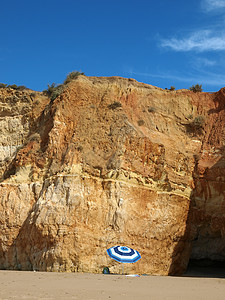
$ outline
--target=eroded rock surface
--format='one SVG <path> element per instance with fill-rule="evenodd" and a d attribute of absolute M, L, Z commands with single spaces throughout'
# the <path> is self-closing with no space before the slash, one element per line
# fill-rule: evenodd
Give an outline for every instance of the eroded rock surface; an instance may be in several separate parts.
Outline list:
<path fill-rule="evenodd" d="M 114 245 L 122 244 L 135 248 L 141 253 L 142 259 L 134 264 L 126 264 L 125 272 L 153 274 L 180 274 L 185 271 L 190 257 L 225 260 L 224 251 L 225 242 L 224 153 L 225 140 L 224 127 L 225 89 L 213 94 L 192 92 L 186 90 L 168 91 L 138 82 L 134 80 L 115 77 L 109 78 L 101 78 L 80 76 L 65 86 L 64 92 L 52 102 L 41 93 L 21 92 L 14 100 L 15 92 L 9 89 L 0 89 L 0 99 L 1 111 L 0 117 L 1 169 L 0 198 L 0 268 L 25 270 L 58 271 L 101 272 L 104 266 L 109 266 L 112 272 L 122 272 L 122 266 L 107 256 L 106 249 Z"/>

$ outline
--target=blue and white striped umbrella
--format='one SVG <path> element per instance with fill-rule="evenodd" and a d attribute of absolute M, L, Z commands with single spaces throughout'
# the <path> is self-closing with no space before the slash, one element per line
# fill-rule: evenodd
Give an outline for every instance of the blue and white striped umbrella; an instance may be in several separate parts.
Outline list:
<path fill-rule="evenodd" d="M 131 248 L 124 246 L 115 246 L 108 249 L 107 248 L 107 253 L 110 257 L 119 262 L 124 263 L 133 263 L 137 261 L 141 258 L 141 256 L 138 251 L 135 250 Z"/>

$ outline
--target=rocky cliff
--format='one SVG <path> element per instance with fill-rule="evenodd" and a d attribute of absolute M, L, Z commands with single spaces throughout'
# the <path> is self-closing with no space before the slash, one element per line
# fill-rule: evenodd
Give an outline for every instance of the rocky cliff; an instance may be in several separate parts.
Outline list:
<path fill-rule="evenodd" d="M 185 271 L 190 257 L 197 259 L 205 258 L 225 261 L 225 160 L 224 155 L 225 137 L 224 128 L 225 88 L 214 94 L 204 93 L 196 93 L 185 90 L 173 91 L 165 90 L 141 83 L 134 80 L 115 77 L 109 78 L 101 78 L 80 76 L 66 85 L 63 92 L 53 101 L 41 93 L 26 90 L 16 91 L 8 88 L 0 89 L 0 269 L 11 269 L 53 271 L 102 272 L 103 266 L 108 266 L 112 272 L 122 272 L 121 265 L 107 256 L 106 249 L 117 244 L 130 246 L 141 253 L 142 259 L 134 264 L 126 264 L 125 272 L 147 274 L 180 274 Z"/>

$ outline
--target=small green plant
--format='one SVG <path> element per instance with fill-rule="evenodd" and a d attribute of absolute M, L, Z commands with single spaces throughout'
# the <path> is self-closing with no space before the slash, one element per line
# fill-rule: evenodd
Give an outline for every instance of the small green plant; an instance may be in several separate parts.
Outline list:
<path fill-rule="evenodd" d="M 195 134 L 201 134 L 205 124 L 205 117 L 201 115 L 197 116 L 191 121 L 187 124 L 186 123 L 187 131 L 188 133 Z"/>
<path fill-rule="evenodd" d="M 205 123 L 205 117 L 201 115 L 200 115 L 196 117 L 195 117 L 192 123 L 194 127 L 203 127 Z"/>
<path fill-rule="evenodd" d="M 30 96 L 31 98 L 35 98 L 36 96 L 36 92 L 31 92 Z"/>
<path fill-rule="evenodd" d="M 122 107 L 122 104 L 121 103 L 116 101 L 116 102 L 111 103 L 113 104 L 108 105 L 108 108 L 114 110 L 117 108 Z"/>
<path fill-rule="evenodd" d="M 82 146 L 78 146 L 77 149 L 79 152 L 82 152 L 83 148 Z"/>
<path fill-rule="evenodd" d="M 75 79 L 79 76 L 81 75 L 85 75 L 83 74 L 85 73 L 77 71 L 73 71 L 69 73 L 63 83 L 64 84 L 66 84 Z"/>
<path fill-rule="evenodd" d="M 20 86 L 19 87 L 18 85 L 17 90 L 23 90 L 27 89 L 26 86 L 22 85 Z"/>
<path fill-rule="evenodd" d="M 202 92 L 202 85 L 197 84 L 195 85 L 194 85 L 188 89 L 194 92 Z"/>
<path fill-rule="evenodd" d="M 153 113 L 157 110 L 156 109 L 155 107 L 148 107 L 148 112 Z"/>
<path fill-rule="evenodd" d="M 39 105 L 40 104 L 40 100 L 36 100 L 34 103 L 34 105 Z"/>
<path fill-rule="evenodd" d="M 56 99 L 63 91 L 64 90 L 64 86 L 62 84 L 58 85 L 57 85 L 54 83 L 50 84 L 52 85 L 48 85 L 48 89 L 43 91 L 43 92 L 46 96 L 50 97 L 50 98 L 52 101 Z"/>
<path fill-rule="evenodd" d="M 17 90 L 18 88 L 19 87 L 15 84 L 11 85 L 9 85 L 6 87 Z"/>
<path fill-rule="evenodd" d="M 74 72 L 69 73 L 63 83 L 64 84 L 59 84 L 53 83 L 50 85 L 47 86 L 49 87 L 45 90 L 43 90 L 43 92 L 46 96 L 50 97 L 52 101 L 56 99 L 64 90 L 65 89 L 65 85 L 71 81 L 72 80 L 77 78 L 78 76 L 83 75 L 84 75 L 84 73 L 76 71 L 72 71 Z"/>
<path fill-rule="evenodd" d="M 144 120 L 138 120 L 138 122 L 137 122 L 139 126 L 143 126 L 145 124 Z"/>
<path fill-rule="evenodd" d="M 45 90 L 43 90 L 43 93 L 48 96 L 52 96 L 51 95 L 56 87 L 56 85 L 57 84 L 53 83 L 50 85 L 48 84 L 47 86 L 49 87 Z"/>
<path fill-rule="evenodd" d="M 52 101 L 56 99 L 63 91 L 64 90 L 64 86 L 63 85 L 60 85 L 56 86 L 51 95 L 51 99 Z"/>
<path fill-rule="evenodd" d="M 22 90 L 20 91 L 27 89 L 27 87 L 23 85 L 18 86 L 15 84 L 9 85 L 2 83 L 0 83 L 0 88 L 10 88 L 16 90 Z"/>
<path fill-rule="evenodd" d="M 0 88 L 6 88 L 7 86 L 7 84 L 1 83 L 0 84 Z"/>
<path fill-rule="evenodd" d="M 174 85 L 173 87 L 172 85 L 169 90 L 172 91 L 176 90 L 175 89 Z"/>
<path fill-rule="evenodd" d="M 21 86 L 23 85 L 19 86 L 18 86 L 15 84 L 11 85 L 8 85 L 5 87 L 10 88 L 16 90 L 21 90 L 21 91 L 28 88 L 25 87 L 27 86 Z"/>

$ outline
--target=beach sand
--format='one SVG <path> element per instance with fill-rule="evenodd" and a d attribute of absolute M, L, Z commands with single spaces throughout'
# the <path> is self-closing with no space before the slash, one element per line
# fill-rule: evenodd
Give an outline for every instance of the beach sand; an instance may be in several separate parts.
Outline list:
<path fill-rule="evenodd" d="M 209 300 L 213 299 L 220 300 L 225 299 L 225 276 L 214 277 L 214 276 L 198 275 L 198 271 L 186 273 L 184 277 L 158 276 L 151 276 L 129 277 L 125 275 L 75 273 L 61 273 L 39 272 L 15 271 L 0 271 L 0 299 L 42 299 L 46 300 L 59 299 L 83 299 L 87 300 L 96 299 L 146 299 L 150 300 L 159 299 L 177 299 L 184 300 L 188 299 L 199 300 L 197 299 Z"/>

